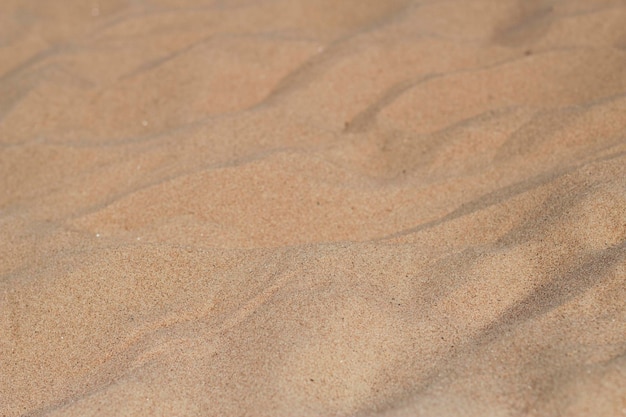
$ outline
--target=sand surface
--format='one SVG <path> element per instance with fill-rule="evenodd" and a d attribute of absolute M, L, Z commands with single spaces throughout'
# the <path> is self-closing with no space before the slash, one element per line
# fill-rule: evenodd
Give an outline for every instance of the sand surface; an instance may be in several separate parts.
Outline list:
<path fill-rule="evenodd" d="M 0 5 L 0 416 L 626 416 L 626 0 L 119 0 L 65 1 L 1 0 Z"/>

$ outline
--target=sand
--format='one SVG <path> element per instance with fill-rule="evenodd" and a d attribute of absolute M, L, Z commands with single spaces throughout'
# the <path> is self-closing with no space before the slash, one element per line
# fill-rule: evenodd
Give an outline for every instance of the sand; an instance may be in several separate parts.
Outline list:
<path fill-rule="evenodd" d="M 65 1 L 3 0 L 0 5 L 0 416 L 626 416 L 626 3 L 622 0 L 365 0 L 121 0 Z"/>

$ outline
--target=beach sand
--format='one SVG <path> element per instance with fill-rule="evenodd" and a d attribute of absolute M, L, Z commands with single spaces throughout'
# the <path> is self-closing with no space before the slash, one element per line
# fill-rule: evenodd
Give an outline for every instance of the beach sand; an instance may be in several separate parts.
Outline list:
<path fill-rule="evenodd" d="M 106 0 L 52 2 L 4 0 L 0 6 L 0 416 L 626 416 L 626 2 L 622 0 L 360 0 Z"/>

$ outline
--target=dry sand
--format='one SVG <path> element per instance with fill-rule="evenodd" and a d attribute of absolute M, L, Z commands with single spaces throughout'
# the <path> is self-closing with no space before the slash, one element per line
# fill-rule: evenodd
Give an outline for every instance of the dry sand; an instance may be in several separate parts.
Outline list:
<path fill-rule="evenodd" d="M 369 0 L 120 0 L 66 1 L 2 0 L 0 7 L 0 416 L 626 416 L 626 2 L 622 0 Z"/>

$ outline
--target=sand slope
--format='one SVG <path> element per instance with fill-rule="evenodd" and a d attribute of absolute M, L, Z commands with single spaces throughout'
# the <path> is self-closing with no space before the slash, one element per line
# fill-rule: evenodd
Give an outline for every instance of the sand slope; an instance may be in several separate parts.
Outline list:
<path fill-rule="evenodd" d="M 626 3 L 622 0 L 427 0 L 423 1 L 289 0 L 138 0 L 41 2 L 6 0 L 0 5 L 0 416 L 626 416 Z"/>

